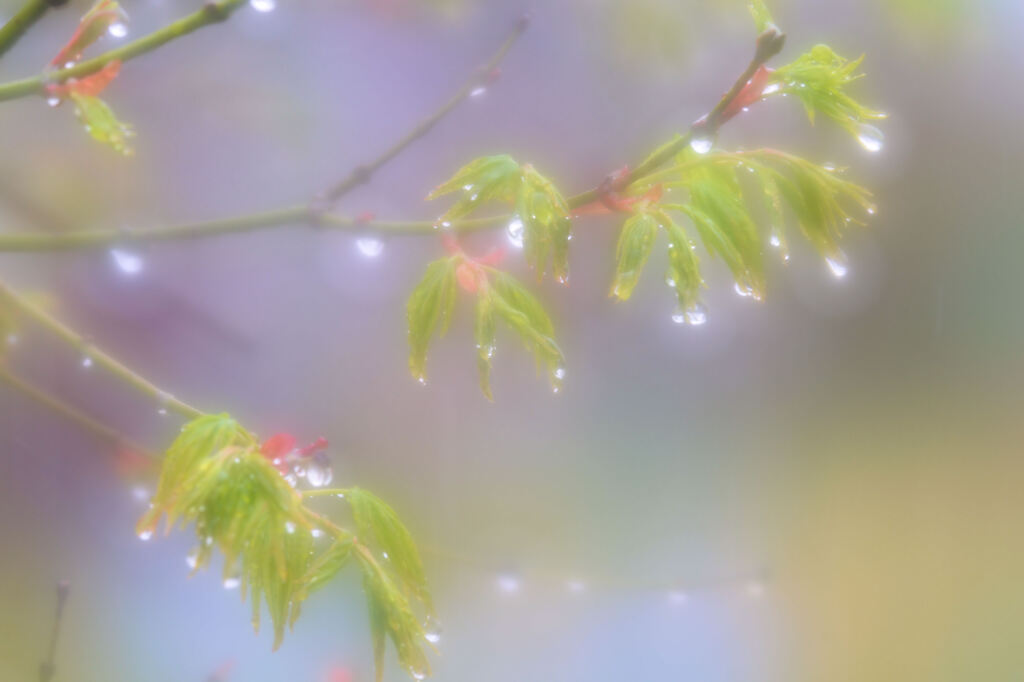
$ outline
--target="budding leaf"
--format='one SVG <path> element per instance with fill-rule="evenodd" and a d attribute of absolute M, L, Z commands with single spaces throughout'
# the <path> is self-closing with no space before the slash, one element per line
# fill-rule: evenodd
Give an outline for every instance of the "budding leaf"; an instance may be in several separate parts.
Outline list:
<path fill-rule="evenodd" d="M 481 390 L 489 401 L 494 399 L 490 385 L 490 374 L 495 346 L 496 327 L 491 296 L 486 295 L 477 296 L 475 324 L 474 328 L 477 353 L 478 370 Z"/>
<path fill-rule="evenodd" d="M 631 215 L 625 222 L 620 233 L 616 251 L 617 266 L 611 292 L 612 296 L 624 301 L 630 298 L 649 257 L 658 231 L 658 221 L 653 215 L 644 212 Z"/>
<path fill-rule="evenodd" d="M 477 159 L 464 166 L 450 179 L 436 188 L 427 198 L 432 199 L 454 192 L 462 192 L 462 197 L 441 217 L 446 220 L 453 220 L 466 216 L 488 201 L 511 202 L 518 195 L 522 184 L 522 175 L 519 164 L 509 155 L 497 155 Z"/>
<path fill-rule="evenodd" d="M 750 12 L 754 20 L 758 33 L 760 33 L 775 25 L 772 17 L 763 0 L 750 0 L 749 5 Z"/>
<path fill-rule="evenodd" d="M 71 38 L 51 61 L 51 66 L 64 67 L 67 63 L 76 61 L 80 59 L 83 51 L 106 34 L 112 25 L 123 22 L 127 20 L 127 14 L 115 0 L 99 0 L 82 17 L 79 24 Z"/>
<path fill-rule="evenodd" d="M 106 103 L 96 96 L 81 94 L 73 90 L 69 94 L 70 99 L 74 102 L 76 115 L 87 131 L 95 140 L 110 146 L 116 151 L 126 156 L 131 156 L 134 152 L 129 143 L 129 139 L 135 134 L 130 125 L 120 122 Z"/>
<path fill-rule="evenodd" d="M 866 107 L 847 94 L 846 89 L 851 83 L 863 77 L 857 71 L 864 56 L 851 61 L 839 56 L 828 45 L 818 45 L 786 66 L 780 67 L 773 72 L 771 81 L 779 86 L 777 92 L 790 94 L 800 99 L 804 106 L 810 121 L 813 123 L 818 112 L 830 118 L 862 140 L 864 135 L 881 135 L 878 131 L 866 121 L 883 119 L 887 116 L 882 112 Z"/>
<path fill-rule="evenodd" d="M 426 379 L 425 369 L 427 352 L 431 340 L 436 331 L 443 336 L 450 322 L 454 307 L 456 288 L 456 258 L 445 258 L 430 263 L 423 278 L 411 295 L 407 304 L 407 315 L 410 350 L 409 367 L 414 377 L 422 382 Z"/>
<path fill-rule="evenodd" d="M 677 224 L 667 212 L 661 211 L 658 216 L 667 234 L 669 242 L 668 250 L 669 262 L 666 278 L 675 292 L 681 310 L 692 310 L 699 304 L 699 292 L 705 285 L 699 270 L 699 263 L 691 241 L 683 228 Z"/>

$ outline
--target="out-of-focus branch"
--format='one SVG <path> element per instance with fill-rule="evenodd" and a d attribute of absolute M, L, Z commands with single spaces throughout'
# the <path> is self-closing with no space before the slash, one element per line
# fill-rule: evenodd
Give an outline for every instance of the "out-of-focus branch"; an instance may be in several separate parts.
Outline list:
<path fill-rule="evenodd" d="M 156 455 L 150 452 L 144 447 L 132 441 L 116 430 L 102 423 L 73 406 L 46 392 L 10 372 L 4 365 L 0 363 L 0 380 L 29 398 L 89 431 L 114 445 L 123 445 L 129 448 L 134 452 L 149 458 L 156 458 Z"/>
<path fill-rule="evenodd" d="M 103 368 L 112 375 L 142 393 L 150 397 L 163 408 L 189 418 L 201 416 L 202 412 L 188 404 L 173 397 L 104 352 L 92 344 L 83 336 L 54 318 L 37 306 L 17 294 L 4 283 L 0 281 L 0 302 L 8 302 L 12 309 L 29 318 L 52 333 L 58 338 L 88 358 L 89 362 Z"/>
<path fill-rule="evenodd" d="M 7 52 L 51 7 L 58 7 L 66 4 L 67 0 L 27 0 L 22 6 L 0 29 L 0 56 Z"/>
<path fill-rule="evenodd" d="M 174 40 L 205 26 L 223 21 L 245 4 L 246 0 L 210 0 L 200 9 L 148 35 L 71 67 L 0 85 L 0 101 L 4 101 L 42 93 L 46 85 L 54 83 L 61 83 L 71 78 L 80 78 L 96 72 L 114 60 L 127 61 L 156 49 Z"/>
<path fill-rule="evenodd" d="M 56 673 L 55 660 L 56 652 L 64 610 L 70 587 L 69 583 L 65 580 L 59 582 L 56 589 L 57 595 L 56 611 L 46 658 L 40 665 L 39 676 L 40 682 L 50 682 Z"/>
<path fill-rule="evenodd" d="M 426 134 L 440 121 L 470 95 L 476 88 L 481 87 L 491 80 L 500 63 L 529 25 L 529 16 L 524 14 L 517 23 L 514 29 L 490 59 L 470 76 L 459 90 L 454 94 L 437 110 L 419 123 L 407 134 L 370 162 L 357 166 L 343 179 L 324 193 L 323 198 L 329 206 L 357 186 L 369 181 L 373 173 L 400 153 L 412 143 Z"/>

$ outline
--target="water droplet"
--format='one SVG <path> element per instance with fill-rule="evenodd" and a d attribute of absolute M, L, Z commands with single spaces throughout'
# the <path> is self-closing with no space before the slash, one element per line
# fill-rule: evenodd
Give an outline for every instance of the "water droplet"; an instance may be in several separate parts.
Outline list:
<path fill-rule="evenodd" d="M 382 559 L 389 560 L 390 558 L 388 552 L 382 550 L 381 555 L 384 558 Z"/>
<path fill-rule="evenodd" d="M 282 476 L 285 480 L 291 487 L 295 488 L 298 484 L 298 480 L 297 476 L 293 473 L 289 473 Z"/>
<path fill-rule="evenodd" d="M 198 565 L 199 556 L 199 552 L 198 548 L 194 548 L 194 549 L 190 551 L 188 555 L 186 556 L 185 561 L 189 568 L 194 570 Z"/>
<path fill-rule="evenodd" d="M 46 101 L 47 105 L 51 107 L 57 107 L 61 103 L 61 99 L 56 96 L 47 96 Z"/>
<path fill-rule="evenodd" d="M 841 278 L 845 277 L 848 271 L 848 267 L 846 263 L 845 258 L 842 254 L 837 254 L 833 256 L 826 257 L 826 262 L 832 274 L 837 278 Z"/>
<path fill-rule="evenodd" d="M 130 276 L 140 273 L 144 268 L 145 263 L 142 257 L 137 253 L 119 248 L 112 248 L 109 253 L 117 268 L 123 273 Z"/>
<path fill-rule="evenodd" d="M 313 538 L 319 538 L 323 536 L 324 534 L 322 530 L 320 529 L 311 529 L 311 534 Z"/>
<path fill-rule="evenodd" d="M 241 578 L 234 576 L 229 576 L 223 580 L 223 585 L 224 589 L 229 590 L 237 589 L 241 583 Z"/>
<path fill-rule="evenodd" d="M 306 479 L 310 486 L 317 488 L 323 487 L 329 484 L 333 478 L 333 473 L 330 461 L 324 452 L 318 452 L 313 457 L 308 465 L 306 473 Z"/>
<path fill-rule="evenodd" d="M 884 144 L 884 135 L 881 130 L 874 126 L 866 123 L 861 123 L 857 130 L 857 138 L 862 147 L 870 152 L 877 152 L 881 150 Z"/>
<path fill-rule="evenodd" d="M 777 92 L 781 89 L 781 84 L 777 82 L 773 82 L 766 85 L 762 92 L 762 96 L 768 96 Z"/>
<path fill-rule="evenodd" d="M 294 522 L 290 521 L 286 521 L 284 525 L 286 533 L 292 534 L 296 531 L 296 526 Z"/>
<path fill-rule="evenodd" d="M 692 139 L 691 137 L 690 145 L 694 152 L 702 155 L 708 153 L 713 148 L 713 138 L 704 131 L 694 131 Z"/>
<path fill-rule="evenodd" d="M 781 239 L 777 232 L 773 231 L 770 236 L 769 242 L 772 247 L 777 248 L 781 248 Z"/>
<path fill-rule="evenodd" d="M 425 377 L 426 376 L 421 376 L 419 377 L 418 378 L 418 382 L 421 386 L 425 386 L 427 385 L 427 381 Z"/>
<path fill-rule="evenodd" d="M 522 221 L 519 217 L 514 217 L 509 223 L 507 227 L 507 234 L 509 242 L 516 248 L 523 248 L 524 240 L 524 225 Z"/>
<path fill-rule="evenodd" d="M 870 215 L 875 215 L 877 211 L 877 207 L 873 205 L 869 205 L 865 210 Z"/>
<path fill-rule="evenodd" d="M 249 0 L 250 6 L 255 10 L 262 13 L 272 12 L 276 7 L 276 0 Z"/>
<path fill-rule="evenodd" d="M 91 368 L 93 365 L 93 358 L 88 352 L 84 352 L 80 363 L 82 368 L 87 369 Z"/>
<path fill-rule="evenodd" d="M 109 25 L 108 30 L 109 35 L 115 38 L 124 38 L 128 33 L 128 28 L 126 24 L 120 21 L 117 21 Z"/>
<path fill-rule="evenodd" d="M 426 674 L 422 671 L 414 669 L 410 669 L 410 674 L 415 680 L 420 681 L 425 680 Z"/>
<path fill-rule="evenodd" d="M 564 380 L 566 375 L 566 371 L 564 367 L 558 367 L 553 371 L 553 376 L 558 380 Z"/>
<path fill-rule="evenodd" d="M 822 165 L 823 169 L 829 172 L 834 172 L 838 169 L 837 168 L 834 164 L 830 162 L 827 162 Z"/>
<path fill-rule="evenodd" d="M 700 326 L 706 323 L 707 319 L 707 311 L 704 305 L 700 303 L 695 303 L 683 312 L 684 319 L 686 323 L 692 326 Z"/>
<path fill-rule="evenodd" d="M 734 289 L 737 294 L 742 297 L 750 297 L 754 295 L 754 290 L 750 287 L 746 285 L 741 284 L 739 281 L 734 284 Z"/>
<path fill-rule="evenodd" d="M 432 616 L 429 616 L 424 626 L 424 637 L 429 643 L 434 644 L 439 643 L 441 639 L 442 629 L 440 622 Z"/>
<path fill-rule="evenodd" d="M 362 255 L 367 258 L 377 258 L 383 252 L 384 246 L 384 241 L 371 237 L 364 237 L 356 239 L 356 244 L 357 248 Z"/>
<path fill-rule="evenodd" d="M 684 324 L 686 320 L 685 316 L 683 312 L 675 312 L 671 317 L 672 321 L 676 324 Z"/>
<path fill-rule="evenodd" d="M 152 538 L 153 533 L 153 529 L 146 529 L 138 533 L 139 539 L 143 541 L 147 541 Z"/>
<path fill-rule="evenodd" d="M 517 575 L 510 573 L 502 573 L 497 576 L 496 583 L 499 590 L 504 593 L 508 594 L 517 593 L 521 588 L 521 581 Z"/>
<path fill-rule="evenodd" d="M 471 184 L 467 184 L 463 186 L 463 190 L 467 192 L 469 192 L 473 189 L 473 185 Z"/>
<path fill-rule="evenodd" d="M 157 414 L 161 416 L 166 416 L 169 412 L 169 405 L 173 398 L 170 394 L 163 391 L 161 391 L 158 396 L 157 402 L 158 400 Z"/>
<path fill-rule="evenodd" d="M 688 601 L 689 597 L 685 592 L 677 590 L 669 591 L 668 598 L 669 602 L 674 605 L 680 605 L 685 603 Z"/>
<path fill-rule="evenodd" d="M 676 281 L 670 277 L 666 278 L 666 282 L 667 286 L 674 289 L 677 285 Z"/>
<path fill-rule="evenodd" d="M 487 90 L 485 86 L 479 86 L 470 91 L 469 96 L 473 98 L 480 98 L 485 94 Z"/>

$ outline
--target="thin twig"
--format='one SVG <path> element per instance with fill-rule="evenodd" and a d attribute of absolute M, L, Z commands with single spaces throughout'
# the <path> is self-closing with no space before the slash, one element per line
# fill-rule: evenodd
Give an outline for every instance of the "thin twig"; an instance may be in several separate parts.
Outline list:
<path fill-rule="evenodd" d="M 93 58 L 81 62 L 74 66 L 0 85 L 0 101 L 4 101 L 42 93 L 46 85 L 63 82 L 71 78 L 79 78 L 97 72 L 110 62 L 116 60 L 127 61 L 156 49 L 167 43 L 208 25 L 224 21 L 235 11 L 244 5 L 247 0 L 211 0 L 200 9 L 150 34 Z"/>
<path fill-rule="evenodd" d="M 56 7 L 66 4 L 67 0 L 27 0 L 22 6 L 0 29 L 0 56 L 7 52 L 51 7 Z"/>
<path fill-rule="evenodd" d="M 157 459 L 156 455 L 143 446 L 129 439 L 118 431 L 102 423 L 78 409 L 22 379 L 14 375 L 4 366 L 0 363 L 0 380 L 35 401 L 116 446 L 122 445 L 147 458 Z"/>
<path fill-rule="evenodd" d="M 120 380 L 153 399 L 161 407 L 189 418 L 203 416 L 202 412 L 188 404 L 173 397 L 90 343 L 88 339 L 81 335 L 54 318 L 37 306 L 18 295 L 5 284 L 0 281 L 0 301 L 8 301 L 13 308 L 42 326 L 89 359 L 90 363 L 101 367 Z"/>
<path fill-rule="evenodd" d="M 514 29 L 491 58 L 471 75 L 457 92 L 435 112 L 420 122 L 407 134 L 370 162 L 357 166 L 343 179 L 323 194 L 323 198 L 329 206 L 357 186 L 369 181 L 373 173 L 404 150 L 408 146 L 429 132 L 432 128 L 471 94 L 475 89 L 484 85 L 491 79 L 500 63 L 529 25 L 529 15 L 524 15 L 517 23 Z"/>
<path fill-rule="evenodd" d="M 39 677 L 40 682 L 50 682 L 56 673 L 55 660 L 56 652 L 64 610 L 70 587 L 68 581 L 62 579 L 57 586 L 57 598 L 56 611 L 47 652 L 47 657 L 40 666 Z"/>

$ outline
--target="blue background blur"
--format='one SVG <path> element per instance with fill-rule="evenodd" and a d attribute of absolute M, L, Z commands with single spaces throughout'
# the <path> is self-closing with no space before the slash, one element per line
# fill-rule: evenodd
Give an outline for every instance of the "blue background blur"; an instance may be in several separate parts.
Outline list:
<path fill-rule="evenodd" d="M 553 397 L 513 338 L 500 339 L 491 405 L 478 394 L 466 309 L 430 357 L 431 383 L 423 389 L 406 372 L 404 299 L 439 246 L 432 237 L 393 239 L 378 260 L 361 256 L 351 235 L 295 229 L 149 247 L 142 274 L 126 278 L 105 253 L 0 256 L 5 282 L 54 295 L 57 314 L 162 387 L 207 410 L 226 409 L 263 436 L 281 430 L 331 440 L 336 482 L 372 488 L 395 505 L 422 544 L 445 628 L 435 677 L 456 682 L 663 680 L 884 682 L 1009 680 L 1024 677 L 1023 441 L 1020 173 L 1024 7 L 1018 2 L 779 1 L 772 6 L 790 41 L 778 64 L 823 41 L 848 57 L 867 52 L 858 97 L 889 112 L 885 150 L 873 156 L 825 120 L 811 128 L 796 102 L 773 100 L 732 121 L 718 140 L 725 147 L 770 145 L 851 167 L 849 177 L 875 190 L 879 215 L 847 240 L 850 274 L 836 281 L 809 249 L 796 245 L 790 265 L 773 264 L 765 303 L 738 298 L 720 265 L 708 266 L 710 321 L 699 329 L 675 326 L 657 255 L 630 304 L 607 299 L 616 220 L 590 219 L 575 228 L 572 287 L 541 286 L 568 357 L 566 390 Z M 248 11 L 126 65 L 106 98 L 138 131 L 136 158 L 125 161 L 87 139 L 69 111 L 29 97 L 0 108 L 0 231 L 167 225 L 301 202 L 389 144 L 444 99 L 500 43 L 526 4 L 499 0 L 416 10 L 397 2 L 283 1 L 272 14 Z M 139 481 L 117 475 L 110 446 L 0 386 L 0 680 L 34 679 L 50 627 L 54 582 L 67 577 L 73 586 L 58 659 L 58 680 L 201 681 L 228 660 L 238 682 L 324 681 L 333 665 L 351 670 L 356 681 L 372 680 L 372 658 L 358 582 L 348 577 L 314 598 L 280 652 L 248 628 L 248 609 L 209 572 L 187 579 L 185 534 L 142 543 L 133 534 Z M 571 194 L 641 156 L 707 110 L 749 60 L 753 30 L 742 2 L 551 0 L 533 4 L 534 24 L 504 63 L 503 76 L 343 202 L 344 212 L 374 211 L 381 217 L 434 217 L 441 208 L 422 202 L 427 191 L 469 158 L 504 151 L 533 164 Z M 10 359 L 12 368 L 155 449 L 168 442 L 181 424 L 36 331 L 29 331 Z M 37 72 L 69 35 L 86 4 L 72 0 L 71 9 L 51 14 L 0 65 L 2 81 Z M 135 37 L 195 8 L 197 2 L 126 0 Z M 519 581 L 513 594 L 496 585 L 501 576 Z M 389 656 L 388 680 L 403 679 Z M 479 247 L 505 238 L 476 236 Z"/>

